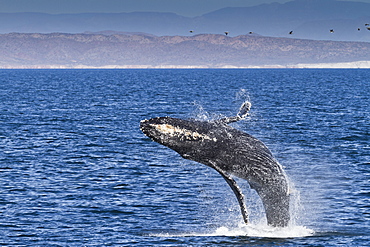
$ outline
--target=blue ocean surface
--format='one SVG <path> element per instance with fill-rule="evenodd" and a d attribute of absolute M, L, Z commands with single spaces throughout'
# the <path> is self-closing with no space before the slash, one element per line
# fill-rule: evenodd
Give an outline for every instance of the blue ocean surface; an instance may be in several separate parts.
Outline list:
<path fill-rule="evenodd" d="M 305 69 L 189 70 L 0 70 L 0 246 L 290 246 L 370 246 L 370 70 Z M 214 170 L 204 165 L 181 158 L 176 152 L 152 141 L 139 130 L 140 120 L 161 116 L 210 120 L 225 116 L 234 116 L 245 99 L 252 102 L 251 115 L 246 119 L 231 125 L 262 140 L 284 167 L 292 185 L 291 226 L 282 229 L 268 227 L 260 199 L 244 180 L 236 179 L 244 193 L 251 220 L 251 225 L 244 225 L 236 198 L 222 177 Z"/>

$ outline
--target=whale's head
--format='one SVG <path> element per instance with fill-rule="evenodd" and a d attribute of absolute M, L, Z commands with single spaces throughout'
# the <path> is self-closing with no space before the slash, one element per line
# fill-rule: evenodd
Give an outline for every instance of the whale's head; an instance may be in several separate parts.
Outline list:
<path fill-rule="evenodd" d="M 146 136 L 150 137 L 153 140 L 176 151 L 183 157 L 188 159 L 197 160 L 196 156 L 201 153 L 202 157 L 207 149 L 218 141 L 217 133 L 214 131 L 217 123 L 213 122 L 178 119 L 169 117 L 159 117 L 141 121 L 140 128 Z"/>

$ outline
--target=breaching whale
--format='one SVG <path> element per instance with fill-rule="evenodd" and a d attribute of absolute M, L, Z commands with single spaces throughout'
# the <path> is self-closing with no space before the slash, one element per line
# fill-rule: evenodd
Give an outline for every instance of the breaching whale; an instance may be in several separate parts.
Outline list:
<path fill-rule="evenodd" d="M 183 119 L 167 117 L 159 117 L 141 121 L 140 128 L 146 136 L 159 143 L 172 149 L 178 153 L 184 158 L 204 164 L 216 170 L 227 182 L 235 194 L 239 203 L 244 221 L 248 225 L 249 218 L 243 195 L 239 187 L 232 176 L 235 176 L 247 180 L 251 188 L 256 190 L 262 201 L 265 211 L 268 225 L 275 227 L 286 227 L 290 221 L 289 206 L 289 187 L 287 177 L 282 167 L 273 156 L 269 149 L 261 141 L 246 133 L 229 126 L 228 123 L 239 121 L 248 115 L 251 105 L 249 102 L 245 102 L 241 107 L 238 114 L 233 117 L 227 117 L 212 121 L 202 121 L 191 119 L 187 120 Z"/>

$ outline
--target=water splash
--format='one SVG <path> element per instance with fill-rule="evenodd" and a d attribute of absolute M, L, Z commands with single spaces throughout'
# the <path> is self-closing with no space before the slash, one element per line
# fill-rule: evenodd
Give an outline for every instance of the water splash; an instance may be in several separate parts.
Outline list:
<path fill-rule="evenodd" d="M 221 236 L 234 237 L 243 236 L 249 237 L 272 238 L 295 238 L 308 237 L 314 235 L 315 231 L 304 226 L 289 226 L 285 228 L 277 228 L 269 226 L 265 224 L 261 224 L 253 225 L 254 224 L 246 225 L 242 222 L 240 225 L 234 228 L 230 228 L 222 226 L 214 230 L 207 233 L 200 233 L 192 232 L 188 233 L 172 234 L 168 233 L 154 234 L 150 236 L 159 237 L 214 237 Z"/>
<path fill-rule="evenodd" d="M 202 121 L 207 121 L 211 119 L 210 115 L 199 102 L 193 102 L 193 104 L 196 108 L 193 114 L 195 119 Z"/>
<path fill-rule="evenodd" d="M 299 189 L 298 191 L 291 180 L 290 182 L 290 193 L 291 197 L 290 208 L 291 220 L 288 227 L 280 228 L 268 226 L 265 218 L 264 210 L 262 206 L 254 208 L 254 213 L 256 217 L 251 221 L 251 224 L 245 225 L 240 219 L 240 215 L 235 215 L 239 218 L 233 218 L 233 215 L 228 219 L 237 223 L 233 226 L 221 226 L 205 235 L 203 236 L 246 236 L 251 237 L 274 238 L 293 238 L 306 237 L 314 235 L 315 231 L 301 224 L 302 210 L 303 210 L 301 202 L 300 194 Z M 259 201 L 259 197 L 251 191 L 245 190 L 249 195 L 246 197 L 256 202 Z M 248 203 L 248 207 L 252 205 L 251 203 Z"/>
<path fill-rule="evenodd" d="M 238 100 L 246 101 L 250 101 L 250 96 L 249 92 L 245 89 L 241 88 L 236 94 L 235 98 Z"/>
<path fill-rule="evenodd" d="M 221 118 L 224 117 L 223 115 L 214 113 L 210 113 L 207 111 L 205 109 L 201 103 L 197 102 L 193 102 L 193 104 L 195 107 L 195 109 L 192 115 L 193 118 L 200 121 L 213 121 Z"/>
<path fill-rule="evenodd" d="M 272 227 L 262 224 L 258 225 L 240 225 L 238 228 L 230 229 L 226 227 L 221 227 L 215 230 L 212 236 L 245 236 L 254 237 L 277 238 L 290 238 L 303 237 L 312 236 L 315 232 L 311 229 L 309 229 L 304 226 L 289 226 L 285 228 L 278 228 Z"/>

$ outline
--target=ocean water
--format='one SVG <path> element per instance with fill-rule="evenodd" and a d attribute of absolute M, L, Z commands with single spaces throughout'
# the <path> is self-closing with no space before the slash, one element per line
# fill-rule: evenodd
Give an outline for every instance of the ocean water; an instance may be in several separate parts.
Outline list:
<path fill-rule="evenodd" d="M 305 70 L 299 69 L 211 70 L 0 70 L 0 246 L 290 246 L 370 246 L 370 70 Z M 236 199 L 229 187 L 217 172 L 201 164 L 182 159 L 177 153 L 150 140 L 139 129 L 140 120 L 160 116 L 201 119 L 206 120 L 235 115 L 244 99 L 252 102 L 251 116 L 233 126 L 254 135 L 265 143 L 284 167 L 292 184 L 292 222 L 288 228 L 276 229 L 267 226 L 261 202 L 255 192 L 250 189 L 246 181 L 237 179 L 244 193 L 251 219 L 251 225 L 244 225 Z"/>

